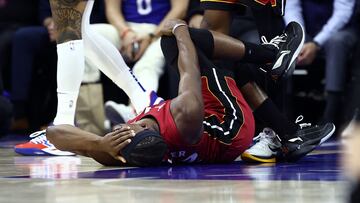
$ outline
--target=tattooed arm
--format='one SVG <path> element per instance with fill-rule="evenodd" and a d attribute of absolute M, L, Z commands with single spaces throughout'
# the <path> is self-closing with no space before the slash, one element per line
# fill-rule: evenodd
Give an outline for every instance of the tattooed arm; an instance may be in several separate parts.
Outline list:
<path fill-rule="evenodd" d="M 84 11 L 86 4 L 87 0 L 50 0 L 51 9 L 55 24 L 57 33 L 58 33 L 57 40 L 57 44 L 63 43 L 68 41 L 81 39 L 81 23 L 82 15 Z"/>

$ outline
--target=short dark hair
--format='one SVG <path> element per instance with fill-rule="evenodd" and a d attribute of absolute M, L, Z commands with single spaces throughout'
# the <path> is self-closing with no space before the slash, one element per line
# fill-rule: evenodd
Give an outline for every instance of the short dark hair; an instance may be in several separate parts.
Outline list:
<path fill-rule="evenodd" d="M 128 145 L 121 151 L 123 157 L 126 159 L 127 163 L 133 166 L 156 166 L 162 163 L 166 153 L 168 149 L 166 144 L 164 140 L 161 135 L 157 132 L 152 130 L 144 130 L 139 132 L 138 132 Z"/>

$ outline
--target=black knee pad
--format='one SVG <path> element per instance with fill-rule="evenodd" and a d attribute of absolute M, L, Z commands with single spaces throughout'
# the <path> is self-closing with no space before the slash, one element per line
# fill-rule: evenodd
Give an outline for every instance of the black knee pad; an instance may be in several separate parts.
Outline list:
<path fill-rule="evenodd" d="M 189 28 L 190 37 L 197 48 L 201 50 L 205 55 L 207 58 L 211 59 L 213 55 L 214 45 L 214 39 L 212 34 L 209 30 L 203 29 L 201 29 Z"/>
<path fill-rule="evenodd" d="M 235 68 L 234 69 L 234 74 L 237 85 L 240 88 L 244 86 L 246 84 L 254 81 L 254 73 L 251 66 L 246 64 L 239 64 L 241 63 L 237 64 Z"/>
<path fill-rule="evenodd" d="M 178 50 L 177 42 L 175 37 L 173 36 L 162 36 L 161 41 L 161 48 L 166 61 L 169 66 L 172 66 L 177 64 Z"/>

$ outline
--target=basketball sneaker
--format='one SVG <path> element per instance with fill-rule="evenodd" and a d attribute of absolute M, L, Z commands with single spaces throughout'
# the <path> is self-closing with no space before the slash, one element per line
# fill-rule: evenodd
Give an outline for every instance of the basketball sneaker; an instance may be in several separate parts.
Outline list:
<path fill-rule="evenodd" d="M 133 118 L 137 115 L 135 109 L 130 106 L 127 106 L 123 104 L 119 104 L 115 102 L 111 101 L 107 101 L 105 104 L 105 112 L 107 119 L 109 119 L 112 124 L 126 123 L 128 121 Z M 151 106 L 156 105 L 164 101 L 161 97 L 157 96 L 156 92 L 152 90 L 149 94 L 149 102 L 150 102 L 148 106 Z"/>
<path fill-rule="evenodd" d="M 28 142 L 23 144 L 19 144 L 14 147 L 15 152 L 22 155 L 31 156 L 74 156 L 75 154 L 71 152 L 63 151 L 56 149 L 54 145 L 50 143 L 46 136 L 46 130 L 41 130 L 43 131 L 38 131 L 30 135 L 30 138 L 33 138 Z"/>
<path fill-rule="evenodd" d="M 302 27 L 299 23 L 295 22 L 290 22 L 286 27 L 283 33 L 279 36 L 275 37 L 268 42 L 265 36 L 261 36 L 262 45 L 277 51 L 277 54 L 275 62 L 266 68 L 270 74 L 273 80 L 277 80 L 282 77 L 290 75 L 294 72 L 295 66 L 295 61 L 298 56 L 299 55 L 304 43 L 305 37 L 304 31 Z"/>
<path fill-rule="evenodd" d="M 299 125 L 299 128 L 294 135 L 290 135 L 288 139 L 281 140 L 274 131 L 266 127 L 263 132 L 258 135 L 255 139 L 260 140 L 240 156 L 244 161 L 251 162 L 257 162 L 268 163 L 282 161 L 296 161 L 312 151 L 317 147 L 327 140 L 332 136 L 335 131 L 335 125 L 331 123 L 328 123 L 324 125 L 320 125 L 312 126 L 311 123 L 299 123 L 303 120 L 303 116 L 299 116 L 296 120 L 295 123 Z"/>
<path fill-rule="evenodd" d="M 281 152 L 281 144 L 275 132 L 270 128 L 263 128 L 265 129 L 261 132 L 260 132 L 258 136 L 254 138 L 255 143 L 252 147 L 248 149 L 243 153 L 242 152 L 241 159 L 244 161 L 249 162 L 253 162 L 272 163 L 276 162 L 276 156 L 277 158 L 279 152 Z"/>
<path fill-rule="evenodd" d="M 283 160 L 292 162 L 298 160 L 315 149 L 315 148 L 323 143 L 331 137 L 334 133 L 336 129 L 334 123 L 327 123 L 323 125 L 301 127 L 294 135 L 287 139 L 281 140 L 282 145 L 281 148 L 282 152 L 281 155 L 282 157 L 277 159 L 283 159 Z"/>
<path fill-rule="evenodd" d="M 125 123 L 136 116 L 136 114 L 135 109 L 130 106 L 125 105 L 123 104 L 119 104 L 113 101 L 107 101 L 105 104 L 105 114 L 107 118 L 113 124 Z"/>

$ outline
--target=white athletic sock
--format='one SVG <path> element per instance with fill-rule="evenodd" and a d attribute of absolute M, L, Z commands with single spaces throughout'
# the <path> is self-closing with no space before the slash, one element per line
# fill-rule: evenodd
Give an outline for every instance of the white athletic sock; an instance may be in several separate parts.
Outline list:
<path fill-rule="evenodd" d="M 57 47 L 58 60 L 57 67 L 57 93 L 58 97 L 57 114 L 54 120 L 54 125 L 67 124 L 74 125 L 75 112 L 77 99 L 84 72 L 85 65 L 84 54 L 84 49 L 83 40 L 75 40 L 56 45 Z"/>
<path fill-rule="evenodd" d="M 90 25 L 89 20 L 94 1 L 88 0 L 82 21 L 82 37 L 84 41 L 85 52 L 86 60 L 92 61 L 90 63 L 95 65 L 108 77 L 119 87 L 124 90 L 129 97 L 134 107 L 137 112 L 141 112 L 145 107 L 149 106 L 150 102 L 149 94 L 146 90 L 138 81 L 124 61 L 121 55 L 117 49 L 109 41 L 104 38 L 99 34 L 93 31 Z"/>

